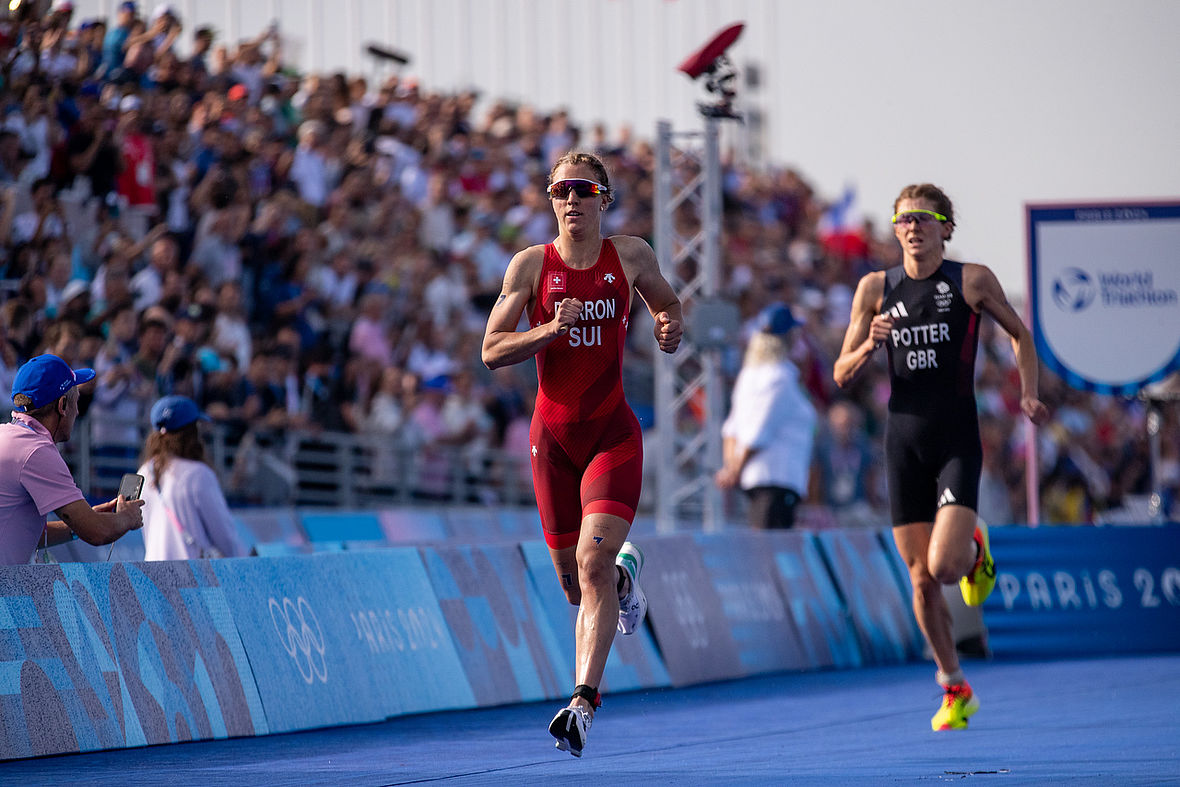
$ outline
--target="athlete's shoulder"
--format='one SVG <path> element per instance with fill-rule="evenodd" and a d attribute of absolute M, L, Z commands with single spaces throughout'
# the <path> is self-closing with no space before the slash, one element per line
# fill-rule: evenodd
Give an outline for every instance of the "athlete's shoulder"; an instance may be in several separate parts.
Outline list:
<path fill-rule="evenodd" d="M 964 288 L 981 286 L 990 287 L 998 283 L 998 279 L 989 266 L 979 263 L 949 261 L 954 267 L 949 270 L 956 270 Z"/>
<path fill-rule="evenodd" d="M 983 303 L 995 300 L 1005 300 L 1006 297 L 996 275 L 988 266 L 977 263 L 961 263 L 961 273 L 960 286 L 964 297 L 973 308 L 978 309 Z"/>
<path fill-rule="evenodd" d="M 525 248 L 516 253 L 513 258 L 513 262 L 518 262 L 521 264 L 529 264 L 540 265 L 543 261 L 548 244 L 536 244 Z"/>
<path fill-rule="evenodd" d="M 513 257 L 509 266 L 526 271 L 533 270 L 539 272 L 543 264 L 547 246 L 543 244 L 528 247 L 516 253 Z"/>
<path fill-rule="evenodd" d="M 654 259 L 654 251 L 648 242 L 641 237 L 628 235 L 615 235 L 607 238 L 614 247 L 620 258 L 633 259 L 650 257 Z"/>
<path fill-rule="evenodd" d="M 885 292 L 885 271 L 872 271 L 862 276 L 858 283 L 853 297 L 852 310 L 853 317 L 859 313 L 876 313 L 880 311 Z"/>
<path fill-rule="evenodd" d="M 964 276 L 983 277 L 994 277 L 994 272 L 986 265 L 981 263 L 965 262 L 957 262 L 950 260 L 944 261 L 951 264 L 961 270 Z"/>
<path fill-rule="evenodd" d="M 884 290 L 888 270 L 879 270 L 877 271 L 872 271 L 863 275 L 857 285 L 857 292 L 867 295 L 881 295 Z"/>
<path fill-rule="evenodd" d="M 505 289 L 509 290 L 519 287 L 531 288 L 541 274 L 545 255 L 545 245 L 533 245 L 518 252 L 512 257 L 505 274 Z"/>

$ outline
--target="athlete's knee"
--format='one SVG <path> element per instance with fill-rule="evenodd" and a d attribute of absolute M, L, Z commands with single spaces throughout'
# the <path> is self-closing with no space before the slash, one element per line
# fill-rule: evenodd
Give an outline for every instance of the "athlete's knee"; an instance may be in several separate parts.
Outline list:
<path fill-rule="evenodd" d="M 928 571 L 924 569 L 919 572 L 911 572 L 911 579 L 915 604 L 924 606 L 935 596 L 941 597 L 941 583 Z"/>
<path fill-rule="evenodd" d="M 580 606 L 582 597 L 581 588 L 577 586 L 570 588 L 568 587 L 563 589 L 568 602 L 574 606 Z"/>
<path fill-rule="evenodd" d="M 937 556 L 931 561 L 929 573 L 938 584 L 946 585 L 956 583 L 965 572 L 956 560 L 951 560 L 947 554 L 943 553 Z"/>
<path fill-rule="evenodd" d="M 607 587 L 613 591 L 616 584 L 617 578 L 614 556 L 610 554 L 609 550 L 599 549 L 578 556 L 579 584 L 583 592 L 588 591 L 600 591 Z"/>

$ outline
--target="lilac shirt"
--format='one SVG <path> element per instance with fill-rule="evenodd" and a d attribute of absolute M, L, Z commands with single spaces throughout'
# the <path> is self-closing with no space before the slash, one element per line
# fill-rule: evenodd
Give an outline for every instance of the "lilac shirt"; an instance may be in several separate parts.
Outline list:
<path fill-rule="evenodd" d="M 155 483 L 154 459 L 145 463 L 137 470 L 145 479 L 142 497 L 145 504 L 143 510 L 144 526 L 145 560 L 181 560 L 220 557 L 244 556 L 248 552 L 237 535 L 236 525 L 214 471 L 202 462 L 172 456 L 164 471 L 158 488 Z"/>
<path fill-rule="evenodd" d="M 46 427 L 25 413 L 13 413 L 11 423 L 0 424 L 0 564 L 28 563 L 42 537 L 48 513 L 84 497 Z"/>

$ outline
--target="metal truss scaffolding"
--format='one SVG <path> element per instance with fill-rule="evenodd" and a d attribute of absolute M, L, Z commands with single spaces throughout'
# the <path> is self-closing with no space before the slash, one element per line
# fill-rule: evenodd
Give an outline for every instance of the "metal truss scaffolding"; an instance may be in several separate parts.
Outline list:
<path fill-rule="evenodd" d="M 655 460 L 657 529 L 663 533 L 674 531 L 684 522 L 701 522 L 706 531 L 719 530 L 722 524 L 722 496 L 712 479 L 721 459 L 721 427 L 723 404 L 720 345 L 710 339 L 710 326 L 694 322 L 708 319 L 709 305 L 715 301 L 719 289 L 721 222 L 721 177 L 718 118 L 706 117 L 704 132 L 676 133 L 667 121 L 657 123 L 657 157 L 655 191 L 655 250 L 662 272 L 683 303 L 686 331 L 677 354 L 655 353 Z"/>

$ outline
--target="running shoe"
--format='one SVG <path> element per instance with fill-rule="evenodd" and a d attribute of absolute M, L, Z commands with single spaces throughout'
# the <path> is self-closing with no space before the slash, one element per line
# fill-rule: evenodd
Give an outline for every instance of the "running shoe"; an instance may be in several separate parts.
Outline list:
<path fill-rule="evenodd" d="M 556 739 L 555 747 L 562 751 L 567 751 L 575 757 L 580 757 L 587 738 L 588 731 L 592 723 L 592 717 L 589 711 L 581 705 L 571 703 L 571 705 L 559 711 L 549 726 L 549 731 Z"/>
<path fill-rule="evenodd" d="M 944 687 L 945 692 L 940 710 L 930 719 L 933 731 L 940 731 L 958 729 L 966 729 L 968 725 L 968 718 L 979 709 L 979 701 L 968 684 L 964 683 Z"/>
<path fill-rule="evenodd" d="M 647 600 L 638 582 L 644 563 L 643 551 L 636 545 L 629 541 L 624 543 L 616 559 L 616 563 L 629 578 L 629 589 L 626 595 L 620 599 L 620 608 L 617 628 L 623 635 L 630 635 L 640 628 L 643 623 L 647 609 Z"/>
<path fill-rule="evenodd" d="M 994 588 L 996 580 L 995 564 L 990 552 L 989 538 L 987 525 L 980 518 L 974 534 L 974 540 L 978 546 L 978 556 L 976 562 L 971 571 L 960 580 L 960 589 L 965 603 L 970 606 L 981 606 Z"/>

